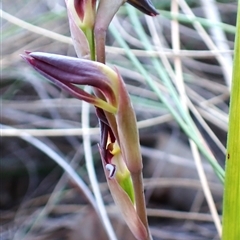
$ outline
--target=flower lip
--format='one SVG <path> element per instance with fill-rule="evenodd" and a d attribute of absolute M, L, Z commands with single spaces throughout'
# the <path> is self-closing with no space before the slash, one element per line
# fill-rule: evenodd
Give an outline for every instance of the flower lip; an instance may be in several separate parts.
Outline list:
<path fill-rule="evenodd" d="M 127 2 L 142 12 L 146 14 L 151 16 L 155 16 L 159 14 L 155 8 L 150 0 L 127 0 Z"/>

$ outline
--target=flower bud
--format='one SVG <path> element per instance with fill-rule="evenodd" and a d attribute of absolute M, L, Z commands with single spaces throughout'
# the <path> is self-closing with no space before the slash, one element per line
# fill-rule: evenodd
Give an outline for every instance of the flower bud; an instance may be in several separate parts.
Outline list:
<path fill-rule="evenodd" d="M 115 114 L 117 110 L 117 98 L 118 92 L 115 87 L 118 80 L 118 76 L 115 71 L 103 64 L 96 62 L 88 60 L 70 57 L 63 56 L 55 54 L 44 53 L 38 52 L 27 52 L 27 55 L 22 55 L 22 58 L 29 64 L 37 71 L 55 84 L 69 93 L 75 97 L 88 102 L 104 110 Z M 78 85 L 89 85 L 97 89 L 104 95 L 105 99 L 101 99 L 82 90 Z"/>
<path fill-rule="evenodd" d="M 93 29 L 94 23 L 95 25 L 96 6 L 96 0 L 66 0 L 67 7 L 70 12 L 71 12 L 75 22 L 76 22 L 77 26 L 83 30 L 84 31 L 88 28 Z"/>
<path fill-rule="evenodd" d="M 96 7 L 96 0 L 66 0 L 69 22 L 70 30 L 74 45 L 75 50 L 79 58 L 93 59 L 95 58 L 94 49 L 94 45 L 93 28 L 95 23 Z"/>
<path fill-rule="evenodd" d="M 146 14 L 151 16 L 155 16 L 159 14 L 155 8 L 154 7 L 151 1 L 149 0 L 128 0 L 127 2 L 142 12 Z"/>

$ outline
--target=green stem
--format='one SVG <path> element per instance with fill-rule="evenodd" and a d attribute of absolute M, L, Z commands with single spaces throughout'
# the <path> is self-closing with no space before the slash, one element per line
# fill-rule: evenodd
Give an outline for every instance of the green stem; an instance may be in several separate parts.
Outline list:
<path fill-rule="evenodd" d="M 94 33 L 92 28 L 85 28 L 87 29 L 83 29 L 83 31 L 88 41 L 90 49 L 91 60 L 95 61 L 95 46 Z"/>
<path fill-rule="evenodd" d="M 224 193 L 223 208 L 223 233 L 222 240 L 233 240 L 240 239 L 240 72 L 239 68 L 240 64 L 240 4 L 238 4 L 237 29 L 235 40 L 235 50 L 233 71 L 233 75 L 231 95 L 230 103 L 229 118 L 229 126 L 227 147 L 226 168 L 226 173 Z"/>

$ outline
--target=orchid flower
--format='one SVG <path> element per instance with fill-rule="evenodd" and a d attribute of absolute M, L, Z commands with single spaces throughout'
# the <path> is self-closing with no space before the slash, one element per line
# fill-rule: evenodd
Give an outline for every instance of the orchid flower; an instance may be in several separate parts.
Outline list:
<path fill-rule="evenodd" d="M 59 55 L 39 52 L 26 52 L 26 54 L 21 57 L 37 71 L 58 86 L 68 92 L 73 96 L 94 105 L 98 109 L 97 114 L 99 118 L 105 125 L 109 125 L 114 136 L 111 136 L 112 142 L 116 139 L 123 154 L 128 169 L 132 172 L 138 171 L 142 169 L 141 158 L 139 151 L 138 134 L 135 115 L 123 80 L 117 71 L 112 69 L 106 65 L 98 62 Z M 88 93 L 79 87 L 79 85 L 89 85 L 99 90 L 103 94 L 105 99 L 101 99 L 94 95 Z M 108 121 L 108 113 L 115 117 L 115 123 Z M 113 150 L 105 148 L 110 152 Z M 103 142 L 107 145 L 107 140 Z M 131 150 L 129 150 L 129 146 L 131 146 Z M 102 138 L 106 137 L 107 133 Z"/>
<path fill-rule="evenodd" d="M 138 9 L 144 13 L 153 16 L 159 15 L 157 11 L 153 6 L 150 0 L 99 0 L 97 5 L 95 0 L 65 0 L 66 2 L 68 12 L 70 27 L 71 34 L 76 52 L 78 57 L 85 58 L 90 58 L 90 54 L 93 61 L 96 57 L 99 62 L 105 63 L 105 44 L 106 32 L 111 21 L 114 16 L 121 6 L 126 2 L 130 4 Z M 96 54 L 94 53 L 96 48 Z"/>
<path fill-rule="evenodd" d="M 135 197 L 137 197 L 132 183 L 132 176 L 142 171 L 142 160 L 140 150 L 139 139 L 135 115 L 124 82 L 116 69 L 112 69 L 106 65 L 98 62 L 53 54 L 37 52 L 27 52 L 21 57 L 37 71 L 59 87 L 78 99 L 88 102 L 96 107 L 96 114 L 99 118 L 101 133 L 101 140 L 99 146 L 102 162 L 111 193 L 115 201 L 122 211 L 127 223 L 137 239 L 146 239 L 148 232 L 135 210 Z M 101 92 L 104 97 L 103 99 L 88 93 L 79 87 L 82 85 L 89 85 Z"/>

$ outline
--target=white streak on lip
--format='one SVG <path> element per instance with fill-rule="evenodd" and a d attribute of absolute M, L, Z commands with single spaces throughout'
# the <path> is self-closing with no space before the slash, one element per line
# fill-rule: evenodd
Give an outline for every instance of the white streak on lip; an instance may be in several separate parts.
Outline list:
<path fill-rule="evenodd" d="M 111 179 L 114 177 L 116 170 L 116 166 L 113 164 L 106 164 L 105 168 L 107 168 L 105 169 L 109 171 L 109 175 L 108 178 Z"/>

